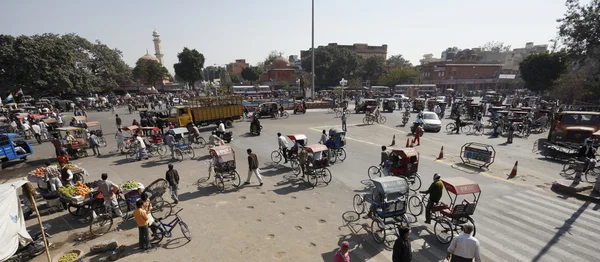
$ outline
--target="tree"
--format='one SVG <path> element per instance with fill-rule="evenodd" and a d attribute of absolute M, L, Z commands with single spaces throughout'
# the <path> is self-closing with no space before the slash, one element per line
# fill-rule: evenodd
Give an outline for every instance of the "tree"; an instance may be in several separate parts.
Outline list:
<path fill-rule="evenodd" d="M 242 82 L 242 80 L 239 75 L 233 74 L 235 75 L 230 75 L 230 80 L 231 78 L 232 83 L 236 84 L 240 84 L 238 83 Z"/>
<path fill-rule="evenodd" d="M 361 78 L 353 78 L 348 81 L 348 87 L 351 88 L 355 89 L 362 88 L 363 86 L 363 82 Z"/>
<path fill-rule="evenodd" d="M 376 56 L 372 56 L 362 61 L 362 78 L 366 80 L 374 80 L 376 79 L 385 72 L 385 59 L 381 57 Z"/>
<path fill-rule="evenodd" d="M 254 82 L 258 80 L 259 79 L 261 74 L 262 74 L 262 70 L 260 68 L 253 66 L 249 66 L 245 68 L 244 68 L 241 73 L 242 78 L 248 81 Z"/>
<path fill-rule="evenodd" d="M 194 87 L 195 82 L 202 80 L 203 76 L 202 69 L 204 66 L 205 59 L 203 54 L 199 53 L 195 48 L 191 50 L 186 47 L 184 47 L 183 51 L 177 55 L 179 62 L 174 65 L 174 69 L 176 74 L 187 83 L 189 87 Z"/>
<path fill-rule="evenodd" d="M 168 70 L 157 61 L 153 60 L 143 59 L 139 59 L 136 63 L 136 65 L 133 70 L 133 76 L 137 79 L 143 84 L 154 85 L 158 81 L 163 79 L 169 76 Z"/>
<path fill-rule="evenodd" d="M 566 69 L 566 60 L 563 54 L 559 53 L 540 53 L 538 54 L 532 54 L 528 56 L 520 63 L 519 68 L 521 76 L 525 83 L 525 88 L 535 92 L 540 92 L 552 90 L 554 83 Z"/>
<path fill-rule="evenodd" d="M 418 72 L 414 68 L 410 68 L 406 67 L 407 68 L 396 68 L 389 71 L 378 79 L 378 84 L 390 87 L 394 87 L 393 86 L 407 83 L 418 76 Z"/>
<path fill-rule="evenodd" d="M 274 60 L 278 58 L 283 56 L 285 54 L 282 52 L 280 52 L 276 50 L 272 50 L 262 63 L 263 64 L 259 64 L 259 66 L 261 69 L 266 70 L 271 66 Z"/>
<path fill-rule="evenodd" d="M 359 57 L 353 52 L 349 50 L 336 47 L 327 47 L 319 47 L 315 49 L 315 81 L 317 85 L 333 86 L 338 85 L 340 79 L 354 75 L 360 75 L 360 70 L 361 58 Z M 302 60 L 302 67 L 311 72 L 311 54 Z"/>
<path fill-rule="evenodd" d="M 480 45 L 481 51 L 494 52 L 494 53 L 507 52 L 511 51 L 511 45 L 507 45 L 505 46 L 503 42 L 491 41 L 489 42 L 488 42 L 482 46 L 481 47 Z"/>
<path fill-rule="evenodd" d="M 397 55 L 393 55 L 389 57 L 386 61 L 386 65 L 389 67 L 411 67 L 412 65 L 409 60 L 406 60 L 401 53 Z"/>
<path fill-rule="evenodd" d="M 219 79 L 220 77 L 220 91 L 222 94 L 227 93 L 229 93 L 230 90 L 232 90 L 233 83 L 229 74 L 227 70 L 223 69 L 221 69 Z"/>

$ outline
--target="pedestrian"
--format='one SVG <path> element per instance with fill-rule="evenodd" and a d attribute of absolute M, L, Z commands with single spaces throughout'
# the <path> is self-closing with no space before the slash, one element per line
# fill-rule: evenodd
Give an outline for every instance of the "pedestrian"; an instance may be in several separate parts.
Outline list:
<path fill-rule="evenodd" d="M 305 175 L 305 169 L 308 162 L 308 153 L 306 149 L 302 148 L 301 148 L 299 153 L 298 154 L 299 163 L 301 168 L 302 173 L 302 177 L 306 176 Z"/>
<path fill-rule="evenodd" d="M 342 243 L 340 249 L 335 253 L 334 258 L 334 262 L 350 262 L 349 249 L 349 242 L 345 241 L 343 242 Z"/>
<path fill-rule="evenodd" d="M 117 128 L 121 128 L 122 123 L 122 119 L 120 118 L 118 114 L 114 115 L 116 116 L 115 121 L 116 119 L 116 124 Z"/>
<path fill-rule="evenodd" d="M 247 180 L 244 184 L 245 185 L 246 185 L 250 184 L 250 180 L 252 176 L 252 173 L 256 175 L 259 181 L 259 186 L 262 186 L 263 184 L 262 176 L 261 176 L 259 168 L 259 163 L 256 154 L 252 153 L 252 149 L 247 149 L 248 157 L 248 164 L 249 168 Z"/>
<path fill-rule="evenodd" d="M 278 141 L 278 145 L 280 150 L 281 150 L 285 161 L 284 164 L 288 163 L 288 145 L 287 141 L 285 137 L 283 137 L 281 133 L 277 133 Z"/>
<path fill-rule="evenodd" d="M 96 136 L 95 131 L 91 131 L 89 136 L 88 139 L 89 146 L 91 147 L 94 153 L 93 155 L 95 156 L 96 155 L 100 156 L 101 154 L 99 150 L 100 145 L 99 138 Z"/>
<path fill-rule="evenodd" d="M 342 125 L 342 130 L 346 132 L 347 131 L 347 127 L 346 123 L 347 117 L 345 112 L 343 112 L 341 117 Z"/>
<path fill-rule="evenodd" d="M 452 131 L 456 131 L 456 134 L 459 134 L 459 131 L 461 127 L 461 122 L 460 115 L 458 112 L 457 115 L 455 119 L 455 129 Z"/>
<path fill-rule="evenodd" d="M 380 165 L 382 168 L 383 172 L 385 176 L 388 176 L 388 170 L 389 169 L 385 168 L 386 163 L 390 158 L 390 156 L 388 152 L 387 151 L 387 147 L 385 146 L 381 146 L 381 150 Z"/>
<path fill-rule="evenodd" d="M 125 139 L 121 128 L 118 128 L 116 133 L 115 134 L 115 138 L 117 142 L 117 151 L 122 153 L 124 148 L 124 139 Z"/>
<path fill-rule="evenodd" d="M 172 133 L 172 131 L 168 131 L 165 137 L 165 142 L 170 150 L 171 156 L 173 159 L 175 158 L 174 153 L 175 139 Z"/>
<path fill-rule="evenodd" d="M 48 126 L 43 120 L 38 123 L 40 124 L 38 124 L 41 130 L 41 132 L 40 132 L 44 140 L 48 140 L 49 139 Z"/>
<path fill-rule="evenodd" d="M 319 143 L 324 145 L 327 142 L 328 138 L 326 131 L 327 130 L 322 130 L 322 133 L 320 138 Z"/>
<path fill-rule="evenodd" d="M 422 135 L 424 131 L 422 125 L 417 125 L 415 129 L 415 136 L 413 140 L 412 139 L 412 144 L 415 144 L 413 143 L 417 142 L 417 146 L 420 146 L 420 138 Z"/>
<path fill-rule="evenodd" d="M 34 136 L 38 143 L 40 144 L 42 143 L 41 136 L 41 127 L 36 123 L 35 123 L 31 125 L 31 129 Z"/>
<path fill-rule="evenodd" d="M 409 262 L 412 260 L 412 256 L 411 243 L 409 239 L 410 233 L 410 229 L 406 227 L 400 227 L 399 230 L 399 235 L 394 244 L 393 249 L 392 258 L 392 262 Z"/>
<path fill-rule="evenodd" d="M 178 202 L 178 192 L 179 176 L 177 170 L 174 170 L 174 168 L 172 164 L 168 164 L 168 170 L 166 173 L 166 179 L 169 184 L 170 192 L 171 192 L 171 196 L 175 204 L 179 203 Z"/>
<path fill-rule="evenodd" d="M 148 159 L 148 155 L 146 150 L 146 146 L 144 141 L 143 138 L 136 133 L 135 135 L 134 133 L 134 138 L 135 138 L 138 145 L 138 156 L 137 160 L 141 160 L 142 158 L 146 160 Z"/>
<path fill-rule="evenodd" d="M 446 259 L 452 262 L 470 262 L 474 260 L 477 262 L 481 262 L 480 251 L 480 243 L 475 237 L 471 236 L 474 228 L 471 223 L 467 223 L 462 226 L 463 232 L 453 239 L 450 244 L 447 250 L 448 251 Z"/>
<path fill-rule="evenodd" d="M 134 212 L 133 211 L 134 218 L 138 226 L 139 238 L 139 249 L 148 249 L 150 244 L 149 239 L 149 235 L 148 228 L 149 220 L 148 215 L 144 207 L 144 200 L 140 199 L 136 201 L 136 208 Z"/>
<path fill-rule="evenodd" d="M 119 186 L 115 184 L 111 181 L 106 179 L 109 177 L 107 173 L 103 173 L 101 176 L 102 180 L 98 184 L 98 191 L 102 194 L 104 201 L 105 206 L 108 210 L 112 210 L 117 216 L 121 217 L 122 215 L 117 199 L 115 195 L 115 192 L 120 190 Z"/>
<path fill-rule="evenodd" d="M 59 138 L 58 134 L 54 134 L 54 138 L 51 141 L 55 148 L 55 152 L 57 157 L 67 154 L 63 147 L 63 146 Z"/>
<path fill-rule="evenodd" d="M 507 139 L 506 143 L 508 144 L 512 144 L 513 142 L 514 133 L 515 129 L 514 123 L 511 120 L 508 125 L 508 132 Z"/>

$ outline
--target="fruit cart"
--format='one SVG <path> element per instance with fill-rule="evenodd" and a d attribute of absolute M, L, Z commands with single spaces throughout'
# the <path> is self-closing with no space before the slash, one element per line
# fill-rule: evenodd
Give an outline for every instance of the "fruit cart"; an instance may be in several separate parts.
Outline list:
<path fill-rule="evenodd" d="M 40 189 L 47 190 L 49 185 L 44 181 L 45 173 L 45 167 L 41 167 L 29 172 L 27 178 L 29 182 L 37 184 Z M 74 164 L 65 164 L 73 174 L 73 181 L 80 181 L 84 184 L 84 176 L 89 176 L 88 172 L 84 169 Z M 59 163 L 53 164 L 58 167 Z"/>

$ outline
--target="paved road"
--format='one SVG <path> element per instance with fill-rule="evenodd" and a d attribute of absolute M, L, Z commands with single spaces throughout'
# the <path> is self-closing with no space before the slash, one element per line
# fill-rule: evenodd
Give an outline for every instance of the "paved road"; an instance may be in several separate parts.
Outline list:
<path fill-rule="evenodd" d="M 240 122 L 232 129 L 235 138 L 232 144 L 238 153 L 238 170 L 246 171 L 245 148 L 251 148 L 259 155 L 265 174 L 265 201 L 276 201 L 271 208 L 254 210 L 264 217 L 274 217 L 282 209 L 289 209 L 295 217 L 272 221 L 278 240 L 281 233 L 291 236 L 283 239 L 293 250 L 295 245 L 302 246 L 299 253 L 285 250 L 286 246 L 265 242 L 262 237 L 270 227 L 260 227 L 260 232 L 248 223 L 259 218 L 249 218 L 239 209 L 248 208 L 240 199 L 251 199 L 246 189 L 234 190 L 225 194 L 216 194 L 212 185 L 195 186 L 192 181 L 202 176 L 206 168 L 202 161 L 186 161 L 176 164 L 186 182 L 182 194 L 186 200 L 199 199 L 194 201 L 183 201 L 180 205 L 191 212 L 185 217 L 193 216 L 192 231 L 195 236 L 205 236 L 182 247 L 180 253 L 196 257 L 193 252 L 235 244 L 236 237 L 218 237 L 219 233 L 249 232 L 237 234 L 241 239 L 259 235 L 256 245 L 244 240 L 244 252 L 258 259 L 314 261 L 319 258 L 327 260 L 341 239 L 349 238 L 344 229 L 336 233 L 337 227 L 344 224 L 338 222 L 344 212 L 351 209 L 352 194 L 369 192 L 366 169 L 379 161 L 380 145 L 390 145 L 392 136 L 396 134 L 396 143 L 403 147 L 410 127 L 396 127 L 402 121 L 400 112 L 384 114 L 389 120 L 383 125 L 362 126 L 362 115 L 349 115 L 347 160 L 331 167 L 335 183 L 312 191 L 299 181 L 289 177 L 289 170 L 270 164 L 270 152 L 276 148 L 276 133 L 303 133 L 309 136 L 309 143 L 317 143 L 321 130 L 340 125 L 340 120 L 321 110 L 292 117 L 286 120 L 262 120 L 263 134 L 258 137 L 247 137 L 248 122 Z M 549 184 L 558 177 L 559 164 L 543 161 L 530 152 L 536 136 L 525 139 L 516 138 L 513 145 L 502 145 L 505 139 L 490 139 L 484 136 L 450 135 L 443 131 L 439 133 L 426 133 L 418 149 L 421 154 L 419 170 L 426 188 L 435 172 L 445 177 L 466 177 L 480 184 L 483 193 L 474 216 L 485 261 L 558 261 L 573 260 L 590 261 L 599 256 L 600 252 L 589 243 L 589 239 L 598 239 L 593 222 L 600 218 L 597 205 L 558 196 L 548 190 Z M 146 184 L 163 175 L 167 158 L 130 163 L 122 156 L 106 155 L 100 158 L 88 158 L 78 161 L 96 176 L 101 172 L 109 172 L 113 180 L 120 182 L 135 178 Z M 411 224 L 416 261 L 440 261 L 444 256 L 446 246 L 438 243 L 433 233 L 433 225 L 424 225 L 422 215 Z M 457 164 L 460 146 L 471 141 L 492 144 L 497 152 L 496 161 L 488 171 L 474 170 Z M 357 247 L 353 261 L 369 259 L 375 261 L 391 261 L 391 252 L 373 241 L 367 233 L 359 227 L 363 223 L 370 225 L 370 221 L 360 220 L 354 227 L 360 237 L 350 239 Z M 278 227 L 298 225 L 306 229 L 301 223 L 320 218 L 324 220 L 337 222 L 318 230 L 311 230 L 309 235 L 294 235 Z M 110 147 L 114 147 L 110 129 L 114 127 L 113 118 L 109 113 L 90 113 L 88 118 L 102 122 Z M 294 196 L 306 203 L 316 203 L 314 218 L 305 216 L 297 204 L 286 201 L 288 196 Z M 215 261 L 231 260 L 240 257 L 235 248 L 227 248 L 215 253 Z M 514 161 L 519 161 L 519 176 L 507 181 L 506 176 L 512 168 Z M 51 157 L 50 144 L 36 146 L 41 154 Z M 445 159 L 435 161 L 441 146 L 444 146 Z M 6 172 L 21 173 L 26 169 L 17 165 Z M 124 122 L 129 123 L 134 115 L 123 114 Z M 196 149 L 196 156 L 205 156 L 205 149 Z M 164 256 L 169 254 L 159 250 L 153 256 Z M 303 248 L 314 244 L 319 251 Z M 210 240 L 225 243 L 216 247 Z M 206 218 L 220 222 L 205 223 Z M 268 205 L 254 202 L 253 207 Z M 204 213 L 209 206 L 211 214 Z M 245 180 L 245 172 L 240 173 Z"/>

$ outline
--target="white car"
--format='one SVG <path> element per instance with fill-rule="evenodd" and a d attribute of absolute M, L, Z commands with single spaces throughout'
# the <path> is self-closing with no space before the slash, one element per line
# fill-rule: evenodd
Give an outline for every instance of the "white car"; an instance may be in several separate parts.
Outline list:
<path fill-rule="evenodd" d="M 423 112 L 423 128 L 425 131 L 429 131 L 440 132 L 441 128 L 441 122 L 436 113 L 432 112 Z"/>
<path fill-rule="evenodd" d="M 410 99 L 403 94 L 395 94 L 391 97 L 397 100 L 399 102 L 397 103 L 403 102 L 408 100 Z"/>

